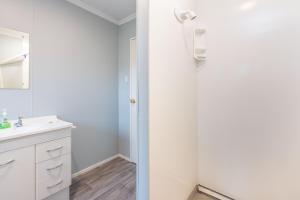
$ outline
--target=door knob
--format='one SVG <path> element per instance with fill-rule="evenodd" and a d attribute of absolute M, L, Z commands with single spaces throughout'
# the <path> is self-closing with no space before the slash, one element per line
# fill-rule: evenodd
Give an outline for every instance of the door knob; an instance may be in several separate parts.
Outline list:
<path fill-rule="evenodd" d="M 137 103 L 136 102 L 136 100 L 134 99 L 130 99 L 130 103 L 133 104 Z"/>

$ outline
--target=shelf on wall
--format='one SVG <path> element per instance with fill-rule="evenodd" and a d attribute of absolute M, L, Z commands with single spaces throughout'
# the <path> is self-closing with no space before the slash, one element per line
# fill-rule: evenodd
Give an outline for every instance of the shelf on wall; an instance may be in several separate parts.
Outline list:
<path fill-rule="evenodd" d="M 207 58 L 205 45 L 204 47 L 204 40 L 203 36 L 206 32 L 206 30 L 202 28 L 198 28 L 194 30 L 194 58 L 198 61 L 205 61 Z"/>
<path fill-rule="evenodd" d="M 28 55 L 28 53 L 24 53 L 19 55 L 18 55 L 6 60 L 2 61 L 0 61 L 0 66 L 11 64 L 18 62 L 23 62 L 21 61 L 25 60 Z"/>

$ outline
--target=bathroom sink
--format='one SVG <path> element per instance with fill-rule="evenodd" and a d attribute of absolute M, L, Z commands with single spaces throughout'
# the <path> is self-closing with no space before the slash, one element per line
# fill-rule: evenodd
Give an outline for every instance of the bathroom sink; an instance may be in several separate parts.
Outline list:
<path fill-rule="evenodd" d="M 67 122 L 63 121 L 57 118 L 57 116 L 48 116 L 44 117 L 34 118 L 23 119 L 23 126 L 21 127 L 16 127 L 12 126 L 17 122 L 15 120 L 11 121 L 12 127 L 13 128 L 5 129 L 1 129 L 0 132 L 0 141 L 18 138 L 19 137 L 23 137 L 49 131 L 52 131 L 65 128 L 72 128 L 74 124 Z"/>
<path fill-rule="evenodd" d="M 33 126 L 24 126 L 22 127 L 17 127 L 19 128 L 14 127 L 7 129 L 1 129 L 0 132 L 0 138 L 6 136 L 11 136 L 20 134 L 28 132 L 31 132 L 35 130 L 37 128 Z"/>

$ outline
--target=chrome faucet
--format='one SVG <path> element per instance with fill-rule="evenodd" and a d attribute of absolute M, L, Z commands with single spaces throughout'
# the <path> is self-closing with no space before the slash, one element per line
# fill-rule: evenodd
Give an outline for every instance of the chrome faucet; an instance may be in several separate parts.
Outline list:
<path fill-rule="evenodd" d="M 16 128 L 17 127 L 22 127 L 23 125 L 22 117 L 18 117 L 18 121 L 14 124 Z"/>

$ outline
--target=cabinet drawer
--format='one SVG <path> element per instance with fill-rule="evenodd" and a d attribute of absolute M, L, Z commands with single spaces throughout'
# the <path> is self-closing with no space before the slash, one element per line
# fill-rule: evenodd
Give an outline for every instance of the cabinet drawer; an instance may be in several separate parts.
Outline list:
<path fill-rule="evenodd" d="M 67 187 L 71 185 L 71 156 L 72 155 L 69 154 L 53 159 L 39 163 L 36 166 L 36 170 L 37 198 L 38 200 L 43 199 Z"/>
<path fill-rule="evenodd" d="M 37 191 L 36 200 L 41 200 L 45 199 L 50 196 L 56 194 L 56 193 L 61 191 L 69 187 L 69 186 L 64 179 L 60 179 L 56 181 L 43 182 L 38 184 L 37 189 Z"/>
<path fill-rule="evenodd" d="M 71 182 L 71 158 L 70 154 L 69 154 L 53 159 L 39 163 L 36 166 L 36 175 L 37 183 L 54 180 L 63 179 L 68 180 L 70 184 Z"/>
<path fill-rule="evenodd" d="M 34 150 L 35 150 L 34 146 L 29 147 L 6 152 L 0 154 L 0 200 L 31 200 L 35 199 L 35 154 Z"/>
<path fill-rule="evenodd" d="M 36 145 L 36 161 L 37 163 L 51 159 L 54 159 L 70 153 L 71 151 L 71 141 L 70 137 L 66 137 L 66 138 L 61 139 L 44 143 Z"/>

